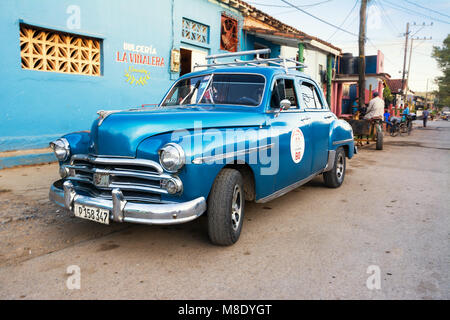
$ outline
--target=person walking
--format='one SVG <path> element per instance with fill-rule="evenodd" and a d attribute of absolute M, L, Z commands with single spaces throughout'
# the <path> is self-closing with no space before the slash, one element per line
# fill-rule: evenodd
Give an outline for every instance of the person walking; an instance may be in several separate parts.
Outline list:
<path fill-rule="evenodd" d="M 425 108 L 423 112 L 423 126 L 425 129 L 429 115 L 429 113 L 428 108 Z"/>

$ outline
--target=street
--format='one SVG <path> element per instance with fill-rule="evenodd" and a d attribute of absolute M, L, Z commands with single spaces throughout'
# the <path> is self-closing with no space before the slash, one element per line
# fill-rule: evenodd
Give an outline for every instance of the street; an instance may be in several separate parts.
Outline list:
<path fill-rule="evenodd" d="M 411 136 L 385 137 L 384 151 L 376 151 L 373 143 L 362 148 L 352 160 L 348 160 L 345 181 L 340 189 L 324 188 L 321 176 L 280 198 L 264 204 L 247 203 L 241 239 L 231 247 L 212 246 L 207 237 L 205 216 L 186 224 L 167 227 L 124 224 L 102 225 L 72 217 L 48 200 L 48 189 L 52 181 L 58 179 L 57 163 L 0 170 L 0 299 L 450 299 L 450 122 L 439 120 L 429 122 L 426 129 L 416 120 Z M 69 290 L 66 284 L 68 266 L 79 266 L 81 274 L 81 289 Z M 381 288 L 370 290 L 366 284 L 368 266 L 378 266 L 381 273 Z"/>

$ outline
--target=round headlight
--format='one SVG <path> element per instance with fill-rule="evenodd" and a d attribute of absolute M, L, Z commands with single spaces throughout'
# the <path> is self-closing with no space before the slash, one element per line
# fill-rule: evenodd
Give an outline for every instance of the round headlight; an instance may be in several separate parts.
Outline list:
<path fill-rule="evenodd" d="M 172 173 L 177 171 L 183 167 L 185 163 L 185 155 L 184 151 L 181 146 L 175 143 L 169 143 L 159 150 L 159 157 L 160 163 L 165 170 Z"/>
<path fill-rule="evenodd" d="M 50 146 L 53 150 L 57 159 L 61 161 L 63 161 L 67 160 L 70 154 L 70 149 L 68 141 L 64 138 L 62 138 L 54 141 L 50 143 Z"/>

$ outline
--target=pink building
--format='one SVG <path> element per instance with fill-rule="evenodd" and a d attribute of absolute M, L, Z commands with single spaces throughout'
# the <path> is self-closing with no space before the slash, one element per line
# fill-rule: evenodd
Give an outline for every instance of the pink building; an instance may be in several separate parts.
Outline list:
<path fill-rule="evenodd" d="M 339 60 L 336 76 L 333 81 L 332 88 L 333 92 L 332 97 L 331 110 L 338 116 L 345 116 L 351 114 L 351 106 L 358 97 L 359 88 L 358 87 L 358 58 L 354 57 L 350 54 L 344 54 Z M 378 51 L 377 55 L 371 56 L 366 56 L 366 62 L 365 101 L 366 105 L 372 97 L 373 92 L 376 91 L 382 95 L 385 82 L 390 79 L 390 75 L 384 72 L 384 56 L 382 52 Z"/>

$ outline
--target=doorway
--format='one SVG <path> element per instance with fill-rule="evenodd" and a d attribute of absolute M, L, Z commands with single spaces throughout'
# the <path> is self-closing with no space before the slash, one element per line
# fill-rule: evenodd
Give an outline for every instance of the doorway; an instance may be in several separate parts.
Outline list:
<path fill-rule="evenodd" d="M 191 72 L 191 71 L 192 51 L 186 49 L 180 48 L 180 76 L 181 76 L 187 73 Z"/>
<path fill-rule="evenodd" d="M 193 72 L 196 64 L 202 65 L 207 63 L 205 58 L 208 54 L 208 50 L 198 50 L 194 49 L 180 48 L 180 76 L 181 76 L 187 73 Z M 195 68 L 195 71 L 200 71 L 206 68 Z"/>

